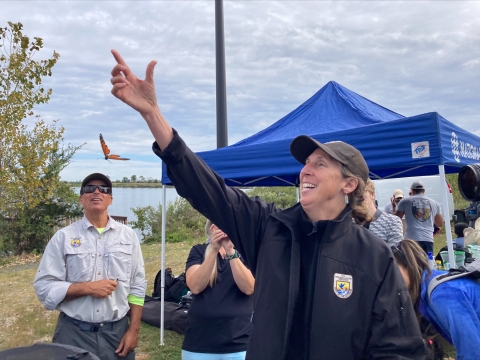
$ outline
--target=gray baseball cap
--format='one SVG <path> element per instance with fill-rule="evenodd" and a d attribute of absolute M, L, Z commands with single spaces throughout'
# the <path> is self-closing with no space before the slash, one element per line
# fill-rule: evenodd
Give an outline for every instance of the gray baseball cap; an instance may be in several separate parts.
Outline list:
<path fill-rule="evenodd" d="M 318 147 L 336 160 L 347 167 L 351 173 L 357 176 L 365 182 L 366 182 L 369 177 L 369 170 L 364 158 L 358 149 L 342 141 L 334 141 L 325 143 L 321 143 L 310 137 L 305 135 L 300 135 L 294 139 L 290 145 L 290 151 L 294 158 L 304 165 L 306 160 Z"/>
<path fill-rule="evenodd" d="M 413 182 L 410 188 L 410 189 L 415 190 L 425 190 L 425 188 L 423 182 L 422 182 L 418 180 L 417 180 Z"/>

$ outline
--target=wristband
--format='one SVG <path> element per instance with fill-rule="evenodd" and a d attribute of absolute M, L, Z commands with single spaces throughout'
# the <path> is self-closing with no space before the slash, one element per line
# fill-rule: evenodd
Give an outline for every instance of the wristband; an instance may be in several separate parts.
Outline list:
<path fill-rule="evenodd" d="M 226 260 L 231 260 L 237 258 L 239 258 L 239 255 L 237 251 L 235 250 L 233 254 L 231 255 L 226 254 L 224 258 Z"/>

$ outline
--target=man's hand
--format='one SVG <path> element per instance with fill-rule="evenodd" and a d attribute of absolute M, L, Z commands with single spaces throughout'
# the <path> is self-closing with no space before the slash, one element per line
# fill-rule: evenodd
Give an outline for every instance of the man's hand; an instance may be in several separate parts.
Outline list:
<path fill-rule="evenodd" d="M 117 62 L 111 73 L 112 77 L 111 82 L 113 86 L 111 93 L 116 97 L 124 102 L 136 110 L 142 115 L 149 113 L 158 109 L 153 76 L 154 74 L 154 68 L 157 62 L 152 60 L 148 65 L 146 71 L 146 76 L 145 80 L 141 80 L 136 77 L 116 50 L 111 50 L 112 54 Z"/>
<path fill-rule="evenodd" d="M 395 199 L 396 198 L 392 196 L 390 200 L 391 200 L 392 208 L 392 214 L 395 214 L 397 210 L 397 203 Z"/>
<path fill-rule="evenodd" d="M 68 289 L 65 297 L 63 301 L 70 301 L 81 297 L 88 296 L 92 296 L 96 298 L 105 298 L 112 294 L 116 287 L 118 283 L 114 280 L 105 279 L 100 281 L 77 283 L 71 284 Z"/>
<path fill-rule="evenodd" d="M 115 352 L 118 356 L 123 357 L 127 356 L 128 353 L 136 348 L 138 344 L 138 331 L 135 330 L 130 328 L 125 334 L 122 338 L 118 347 Z"/>
<path fill-rule="evenodd" d="M 103 280 L 96 281 L 88 283 L 87 283 L 90 289 L 90 295 L 96 298 L 105 298 L 112 294 L 115 289 L 118 283 L 114 280 L 105 279 Z"/>

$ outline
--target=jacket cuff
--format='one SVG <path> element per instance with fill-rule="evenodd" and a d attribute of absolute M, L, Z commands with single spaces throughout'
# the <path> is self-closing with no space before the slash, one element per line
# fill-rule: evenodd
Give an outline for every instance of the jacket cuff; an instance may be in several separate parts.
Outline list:
<path fill-rule="evenodd" d="M 156 141 L 153 143 L 152 148 L 153 152 L 164 161 L 167 165 L 176 163 L 181 161 L 185 155 L 187 147 L 185 143 L 174 128 L 173 131 L 173 138 L 167 147 L 167 148 L 162 151 L 159 147 Z"/>
<path fill-rule="evenodd" d="M 56 310 L 59 304 L 64 300 L 69 287 L 72 284 L 68 282 L 60 282 L 55 284 L 50 291 L 47 296 L 44 303 L 44 306 L 46 310 Z"/>

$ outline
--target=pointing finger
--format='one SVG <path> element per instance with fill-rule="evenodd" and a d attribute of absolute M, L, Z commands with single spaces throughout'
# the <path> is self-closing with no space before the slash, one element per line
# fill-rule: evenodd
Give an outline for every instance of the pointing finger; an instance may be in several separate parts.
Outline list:
<path fill-rule="evenodd" d="M 114 49 L 112 49 L 111 52 L 118 64 L 125 65 L 126 67 L 126 63 L 118 52 Z"/>

